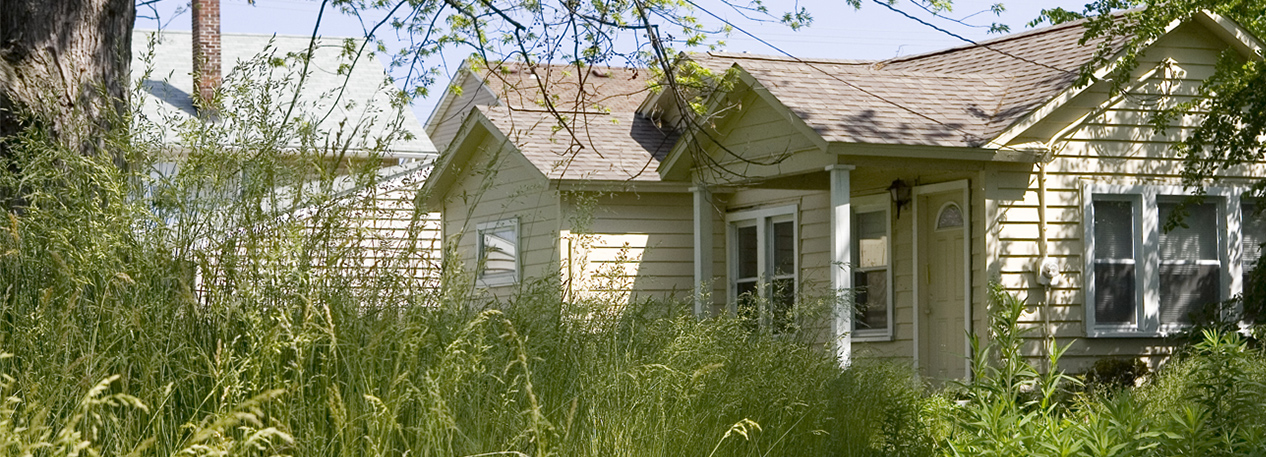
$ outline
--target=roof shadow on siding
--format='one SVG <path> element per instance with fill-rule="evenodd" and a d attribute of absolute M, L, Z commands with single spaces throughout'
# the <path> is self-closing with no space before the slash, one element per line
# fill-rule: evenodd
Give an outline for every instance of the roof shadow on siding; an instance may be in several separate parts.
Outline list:
<path fill-rule="evenodd" d="M 149 79 L 142 80 L 142 87 L 152 95 L 162 101 L 187 113 L 192 116 L 198 116 L 190 94 L 172 85 L 166 81 L 162 81 Z"/>
<path fill-rule="evenodd" d="M 663 160 L 676 144 L 678 137 L 676 133 L 662 130 L 651 120 L 639 114 L 635 114 L 630 129 L 629 135 L 636 143 L 644 149 L 658 162 Z"/>

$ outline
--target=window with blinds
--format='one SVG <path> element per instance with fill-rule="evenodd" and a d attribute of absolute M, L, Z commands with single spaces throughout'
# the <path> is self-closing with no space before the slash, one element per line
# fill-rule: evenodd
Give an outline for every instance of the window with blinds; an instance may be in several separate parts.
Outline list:
<path fill-rule="evenodd" d="M 1191 324 L 1190 315 L 1201 307 L 1221 300 L 1221 257 L 1218 247 L 1218 208 L 1213 202 L 1186 206 L 1187 214 L 1183 217 L 1182 224 L 1167 232 L 1160 230 L 1159 235 L 1159 261 L 1160 291 L 1159 316 L 1161 324 Z M 1162 201 L 1158 203 L 1158 223 L 1163 225 L 1169 218 L 1179 203 Z"/>
<path fill-rule="evenodd" d="M 517 217 L 477 225 L 477 264 L 478 278 L 481 285 L 488 287 L 515 284 L 519 278 L 519 226 Z"/>
<path fill-rule="evenodd" d="M 1245 275 L 1261 256 L 1258 245 L 1266 240 L 1266 219 L 1250 215 L 1257 211 L 1253 202 L 1240 203 L 1240 189 L 1209 188 L 1203 200 L 1190 202 L 1181 187 L 1086 185 L 1084 199 L 1086 262 L 1085 274 L 1087 334 L 1091 336 L 1161 336 L 1190 327 L 1194 316 L 1241 292 L 1232 275 Z M 1177 226 L 1165 231 L 1166 222 L 1179 214 Z M 1229 215 L 1242 215 L 1241 224 L 1230 223 Z"/>
<path fill-rule="evenodd" d="M 1136 248 L 1134 228 L 1136 224 L 1136 202 L 1128 201 L 1094 201 L 1094 264 L 1093 269 L 1094 277 L 1095 303 L 1094 310 L 1096 324 L 1135 324 L 1137 315 L 1136 275 Z"/>

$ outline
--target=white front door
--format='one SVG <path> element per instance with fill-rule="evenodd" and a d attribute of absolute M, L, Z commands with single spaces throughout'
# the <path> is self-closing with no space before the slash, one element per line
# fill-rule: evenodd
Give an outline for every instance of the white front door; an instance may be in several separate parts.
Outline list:
<path fill-rule="evenodd" d="M 918 227 L 919 251 L 916 277 L 919 282 L 918 311 L 919 315 L 918 344 L 918 365 L 925 376 L 938 380 L 961 379 L 966 378 L 965 329 L 966 268 L 964 227 L 968 222 L 963 200 L 963 190 L 950 191 L 918 196 Z"/>

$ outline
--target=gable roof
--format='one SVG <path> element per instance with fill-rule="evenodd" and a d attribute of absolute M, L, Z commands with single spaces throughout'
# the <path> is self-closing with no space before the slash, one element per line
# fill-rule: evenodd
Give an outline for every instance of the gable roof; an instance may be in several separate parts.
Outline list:
<path fill-rule="evenodd" d="M 481 112 L 520 150 L 521 154 L 549 179 L 570 180 L 660 181 L 656 168 L 676 142 L 677 135 L 659 129 L 650 119 L 633 111 L 605 113 L 576 113 L 568 125 L 571 131 L 561 128 L 558 119 L 551 113 L 544 111 L 523 111 L 501 108 L 480 108 Z"/>
<path fill-rule="evenodd" d="M 747 72 L 827 141 L 834 142 L 959 147 L 979 147 L 1054 96 L 1074 85 L 1081 66 L 1092 60 L 1098 43 L 1078 44 L 1084 34 L 1083 20 L 1002 37 L 951 49 L 881 61 L 793 59 L 789 57 L 723 53 L 696 54 L 689 57 L 714 71 L 732 64 Z M 1118 48 L 1125 39 L 1119 39 L 1111 45 Z"/>
<path fill-rule="evenodd" d="M 396 120 L 397 110 L 391 105 L 395 90 L 383 68 L 374 58 L 363 58 L 352 67 L 349 74 L 338 74 L 341 66 L 352 63 L 341 55 L 345 38 L 319 38 L 299 100 L 300 115 L 324 119 L 317 127 L 330 132 L 338 131 L 342 122 L 349 126 L 361 126 L 361 132 L 373 137 L 386 133 L 391 122 Z M 148 67 L 153 69 L 142 82 L 141 115 L 155 120 L 172 118 L 178 122 L 195 118 L 196 114 L 191 95 L 193 89 L 191 33 L 187 31 L 149 31 L 139 30 L 134 32 L 132 70 L 138 79 Z M 226 77 L 237 64 L 250 60 L 271 49 L 278 58 L 290 52 L 306 52 L 311 37 L 224 33 L 221 37 L 223 66 Z M 407 108 L 399 112 L 402 131 L 412 134 L 410 139 L 399 138 L 392 143 L 389 157 L 433 157 L 436 151 L 411 110 Z M 175 129 L 168 129 L 165 141 L 171 145 L 180 142 Z M 150 37 L 157 38 L 148 62 Z"/>
<path fill-rule="evenodd" d="M 599 66 L 579 68 L 573 65 L 538 65 L 533 70 L 521 64 L 505 63 L 464 77 L 480 77 L 483 82 L 482 89 L 496 94 L 499 104 L 495 106 L 475 106 L 463 122 L 464 126 L 484 121 L 517 147 L 520 154 L 549 180 L 660 181 L 656 168 L 678 139 L 676 133 L 659 129 L 650 119 L 637 112 L 637 108 L 651 93 L 650 72 L 645 69 Z M 472 130 L 465 127 L 446 149 L 444 156 L 459 155 L 463 138 Z M 441 159 L 435 173 L 444 173 L 450 161 Z M 548 92 L 553 111 L 547 105 L 542 86 Z M 432 120 L 427 126 L 438 124 Z"/>
<path fill-rule="evenodd" d="M 796 58 L 726 53 L 691 54 L 685 57 L 719 73 L 737 67 L 738 77 L 794 120 L 817 142 L 940 147 L 998 153 L 1003 146 L 999 141 L 1027 128 L 1064 100 L 1086 89 L 1074 87 L 1082 71 L 1101 51 L 1112 57 L 1124 47 L 1126 36 L 1081 43 L 1087 21 L 1083 20 L 1023 32 L 956 48 L 880 61 Z M 692 166 L 678 135 L 662 132 L 637 111 L 654 111 L 656 103 L 643 70 L 593 67 L 581 71 L 570 65 L 528 67 L 509 65 L 480 73 L 485 89 L 497 94 L 499 105 L 479 107 L 479 117 L 517 143 L 525 157 L 550 179 L 652 180 L 683 178 L 679 170 Z M 1261 48 L 1260 44 L 1239 26 L 1210 12 L 1193 17 L 1244 54 Z M 544 80 L 555 106 L 575 134 L 575 139 L 545 107 L 540 80 Z M 999 160 L 1032 160 L 1029 155 L 1009 155 Z M 593 84 L 595 74 L 612 78 Z M 1129 12 L 1113 14 L 1123 20 Z"/>
<path fill-rule="evenodd" d="M 542 86 L 549 94 L 556 110 L 563 112 L 606 112 L 621 113 L 634 111 L 651 91 L 652 80 L 650 72 L 643 68 L 603 66 L 590 66 L 579 68 L 574 65 L 536 65 L 534 69 L 520 63 L 505 62 L 479 73 L 488 88 L 505 105 L 516 110 L 546 109 Z"/>

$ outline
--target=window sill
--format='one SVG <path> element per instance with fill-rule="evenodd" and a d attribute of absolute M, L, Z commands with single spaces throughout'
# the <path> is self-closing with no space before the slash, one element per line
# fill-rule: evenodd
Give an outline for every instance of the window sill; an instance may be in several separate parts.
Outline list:
<path fill-rule="evenodd" d="M 851 340 L 854 342 L 870 343 L 887 342 L 891 342 L 895 340 L 891 332 L 875 332 L 859 333 L 858 331 L 854 331 Z"/>
<path fill-rule="evenodd" d="M 477 285 L 482 288 L 492 288 L 509 286 L 513 286 L 518 283 L 517 278 L 507 275 L 501 275 L 497 276 L 492 276 L 482 277 L 477 279 Z"/>
<path fill-rule="evenodd" d="M 1182 332 L 1187 328 L 1176 328 L 1159 331 L 1152 331 L 1124 330 L 1114 329 L 1092 330 L 1087 331 L 1087 338 L 1101 338 L 1106 339 L 1119 338 L 1164 338 L 1172 336 Z"/>

